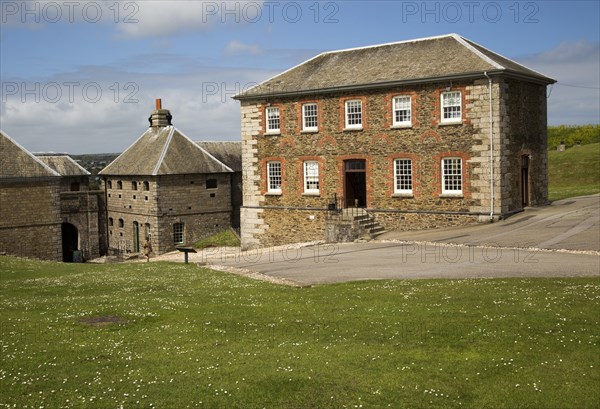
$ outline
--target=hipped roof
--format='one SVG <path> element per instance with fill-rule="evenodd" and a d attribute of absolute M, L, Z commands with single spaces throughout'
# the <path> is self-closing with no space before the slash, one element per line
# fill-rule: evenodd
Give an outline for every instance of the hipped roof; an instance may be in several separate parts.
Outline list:
<path fill-rule="evenodd" d="M 70 156 L 66 155 L 37 154 L 35 156 L 56 172 L 62 176 L 86 176 L 91 174 L 86 169 L 81 166 L 74 160 Z"/>
<path fill-rule="evenodd" d="M 489 50 L 457 34 L 446 35 L 345 50 L 324 52 L 234 97 L 240 100 L 274 96 L 298 95 L 383 87 L 415 83 L 476 77 L 483 77 L 485 73 L 492 75 L 504 74 L 546 84 L 555 83 L 555 80 Z"/>
<path fill-rule="evenodd" d="M 145 175 L 152 176 L 186 174 L 219 173 L 233 172 L 230 168 L 194 142 L 173 126 L 169 125 L 164 127 L 151 127 L 125 151 L 99 173 L 101 175 Z"/>
<path fill-rule="evenodd" d="M 0 130 L 0 179 L 21 178 L 60 177 L 60 174 L 47 165 L 11 138 L 4 132 Z"/>

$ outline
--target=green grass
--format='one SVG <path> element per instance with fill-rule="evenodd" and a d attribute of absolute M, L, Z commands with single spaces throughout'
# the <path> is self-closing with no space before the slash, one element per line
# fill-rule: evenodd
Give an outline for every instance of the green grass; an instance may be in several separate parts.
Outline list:
<path fill-rule="evenodd" d="M 550 151 L 548 155 L 549 181 L 549 200 L 556 200 L 571 197 L 595 194 L 600 192 L 600 143 L 591 144 L 572 147 L 563 152 Z"/>
<path fill-rule="evenodd" d="M 378 281 L 300 288 L 283 287 L 201 268 L 191 264 L 151 263 L 92 265 L 30 261 L 0 256 L 1 331 L 0 407 L 149 408 L 356 408 L 537 408 L 597 408 L 600 400 L 600 282 L 598 278 Z M 116 316 L 127 322 L 94 327 L 80 323 L 85 317 Z"/>
<path fill-rule="evenodd" d="M 209 237 L 200 240 L 194 243 L 193 247 L 199 249 L 211 247 L 236 247 L 240 246 L 240 241 L 229 228 Z"/>

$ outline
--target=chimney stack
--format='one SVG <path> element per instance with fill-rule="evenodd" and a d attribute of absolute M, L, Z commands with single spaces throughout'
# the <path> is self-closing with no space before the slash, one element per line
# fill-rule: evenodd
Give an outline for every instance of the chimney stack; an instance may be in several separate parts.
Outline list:
<path fill-rule="evenodd" d="M 172 125 L 171 121 L 172 117 L 170 111 L 166 109 L 162 109 L 162 102 L 160 98 L 156 100 L 156 109 L 152 113 L 149 119 L 152 128 L 153 127 L 158 128 Z"/>

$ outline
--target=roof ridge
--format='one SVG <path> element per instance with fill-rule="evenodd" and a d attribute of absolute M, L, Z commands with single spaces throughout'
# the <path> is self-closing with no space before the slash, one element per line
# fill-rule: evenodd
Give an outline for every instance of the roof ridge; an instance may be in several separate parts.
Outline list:
<path fill-rule="evenodd" d="M 459 35 L 453 35 L 454 39 L 474 54 L 483 60 L 489 63 L 497 69 L 506 70 L 506 67 L 505 67 L 484 54 L 471 45 L 467 39 Z M 486 50 L 491 52 L 492 54 L 498 54 L 490 50 L 486 49 Z M 475 44 L 479 45 L 479 44 L 472 42 Z"/>
<path fill-rule="evenodd" d="M 472 43 L 481 48 L 487 51 L 511 62 L 525 69 L 533 72 L 543 77 L 551 78 L 546 75 L 541 73 L 540 72 L 522 64 L 516 61 L 497 52 L 493 51 L 486 47 L 472 40 L 461 37 L 464 41 Z"/>
<path fill-rule="evenodd" d="M 104 171 L 110 168 L 112 164 L 116 162 L 123 155 L 130 150 L 148 133 L 152 128 L 149 128 L 141 134 L 129 147 L 122 152 L 112 161 L 99 172 L 97 174 L 102 175 Z"/>
<path fill-rule="evenodd" d="M 22 146 L 12 138 L 4 131 L 0 130 L 0 134 L 5 135 L 3 136 L 15 145 L 22 151 L 25 153 L 36 162 L 48 171 L 55 176 L 56 176 L 60 177 L 61 175 L 34 155 L 29 151 Z"/>
<path fill-rule="evenodd" d="M 160 156 L 152 172 L 152 176 L 156 176 L 161 165 L 167 152 L 169 147 L 172 140 L 173 135 L 175 131 L 175 127 L 171 125 L 167 125 L 171 128 L 168 135 L 164 145 Z"/>

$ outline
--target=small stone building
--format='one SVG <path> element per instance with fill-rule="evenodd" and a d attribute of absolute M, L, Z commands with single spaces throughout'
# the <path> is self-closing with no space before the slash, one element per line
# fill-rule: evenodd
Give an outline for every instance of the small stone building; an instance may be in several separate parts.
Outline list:
<path fill-rule="evenodd" d="M 234 220 L 234 204 L 242 200 L 233 197 L 232 184 L 239 184 L 240 176 L 234 177 L 237 172 L 224 162 L 230 161 L 235 166 L 240 167 L 239 143 L 234 145 L 226 143 L 195 143 L 171 124 L 172 114 L 161 106 L 161 101 L 157 99 L 157 107 L 150 116 L 150 128 L 125 151 L 98 174 L 102 179 L 101 186 L 105 193 L 107 204 L 107 231 L 109 254 L 140 253 L 146 237 L 150 237 L 154 253 L 158 254 L 174 250 L 177 245 L 190 245 L 201 238 L 230 227 L 239 225 L 239 220 Z M 214 148 L 217 155 L 212 155 L 204 146 Z"/>
<path fill-rule="evenodd" d="M 365 218 L 388 229 L 408 229 L 431 228 L 495 220 L 522 210 L 526 206 L 544 205 L 547 201 L 547 141 L 546 86 L 556 81 L 455 34 L 323 53 L 234 97 L 241 102 L 243 176 L 242 247 L 272 245 L 323 239 L 329 222 L 348 215 Z M 346 209 L 364 209 L 354 214 Z"/>
<path fill-rule="evenodd" d="M 103 205 L 101 191 L 88 191 L 89 173 L 66 155 L 42 155 L 38 158 L 22 147 L 5 133 L 0 131 L 0 253 L 58 261 L 75 261 L 99 257 L 105 249 L 102 232 L 99 226 L 103 225 Z"/>

